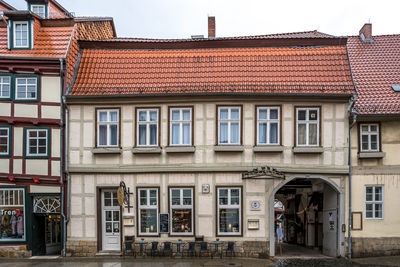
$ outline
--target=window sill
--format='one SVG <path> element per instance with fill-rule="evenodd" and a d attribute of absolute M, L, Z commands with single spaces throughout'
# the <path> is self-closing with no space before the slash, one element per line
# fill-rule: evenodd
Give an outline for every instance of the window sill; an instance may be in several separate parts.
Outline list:
<path fill-rule="evenodd" d="M 215 145 L 214 147 L 214 151 L 217 152 L 242 152 L 244 151 L 244 147 L 241 145 Z"/>
<path fill-rule="evenodd" d="M 121 154 L 122 150 L 121 148 L 117 147 L 96 147 L 98 148 L 93 148 L 92 151 L 93 154 Z"/>
<path fill-rule="evenodd" d="M 161 154 L 161 150 L 162 151 L 160 147 L 136 147 L 132 148 L 132 153 L 135 154 Z"/>
<path fill-rule="evenodd" d="M 278 153 L 283 152 L 284 149 L 283 146 L 277 145 L 257 145 L 259 146 L 254 146 L 253 151 L 255 153 L 260 153 L 264 152 L 271 153 L 276 152 Z"/>
<path fill-rule="evenodd" d="M 386 153 L 384 152 L 359 152 L 358 154 L 358 158 L 361 159 L 377 159 L 385 157 Z"/>
<path fill-rule="evenodd" d="M 298 154 L 322 154 L 324 151 L 323 147 L 311 147 L 308 146 L 304 147 L 293 147 L 293 153 Z"/>
<path fill-rule="evenodd" d="M 193 146 L 167 146 L 169 147 L 165 147 L 165 152 L 168 153 L 194 153 L 195 151 L 195 147 Z"/>

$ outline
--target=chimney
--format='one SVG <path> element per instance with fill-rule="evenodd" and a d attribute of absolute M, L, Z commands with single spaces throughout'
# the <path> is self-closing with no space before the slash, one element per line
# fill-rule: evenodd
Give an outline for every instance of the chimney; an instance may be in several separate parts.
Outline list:
<path fill-rule="evenodd" d="M 364 42 L 373 42 L 372 33 L 372 24 L 370 23 L 365 23 L 359 32 L 359 34 L 361 38 Z"/>
<path fill-rule="evenodd" d="M 211 39 L 215 38 L 216 36 L 215 19 L 215 17 L 213 16 L 208 16 L 208 38 Z"/>

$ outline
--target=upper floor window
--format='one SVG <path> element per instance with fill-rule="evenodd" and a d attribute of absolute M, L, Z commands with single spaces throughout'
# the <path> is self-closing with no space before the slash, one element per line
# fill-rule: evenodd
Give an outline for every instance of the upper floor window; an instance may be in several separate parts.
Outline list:
<path fill-rule="evenodd" d="M 31 11 L 41 17 L 44 18 L 46 17 L 46 6 L 44 5 L 31 5 Z"/>
<path fill-rule="evenodd" d="M 97 110 L 97 146 L 99 147 L 114 146 L 118 146 L 119 142 L 119 110 L 115 109 L 111 110 Z"/>
<path fill-rule="evenodd" d="M 320 130 L 320 108 L 296 108 L 296 131 L 297 135 L 296 138 L 296 142 L 297 146 L 319 146 Z"/>
<path fill-rule="evenodd" d="M 280 132 L 280 107 L 257 107 L 257 145 L 276 145 L 280 142 L 279 138 Z"/>
<path fill-rule="evenodd" d="M 137 109 L 137 146 L 158 146 L 159 119 L 159 108 L 154 108 L 150 109 Z"/>
<path fill-rule="evenodd" d="M 16 85 L 16 94 L 15 99 L 18 100 L 37 100 L 38 96 L 37 92 L 38 88 L 38 79 L 35 77 L 20 77 L 22 78 L 17 78 L 15 79 Z"/>
<path fill-rule="evenodd" d="M 366 218 L 369 219 L 383 219 L 383 186 L 379 185 L 380 186 L 366 186 L 365 205 Z"/>
<path fill-rule="evenodd" d="M 194 217 L 193 212 L 193 188 L 170 188 L 170 201 L 171 231 L 171 235 L 193 235 L 193 221 Z"/>
<path fill-rule="evenodd" d="M 170 145 L 192 145 L 192 108 L 170 108 Z"/>
<path fill-rule="evenodd" d="M 13 37 L 14 35 L 13 46 L 15 48 L 29 48 L 29 27 L 30 23 L 27 21 L 17 21 L 13 22 Z"/>
<path fill-rule="evenodd" d="M 227 144 L 231 145 L 232 144 L 239 145 L 241 136 L 240 137 L 241 121 L 241 107 L 218 107 L 218 143 L 219 145 L 223 144 Z"/>
<path fill-rule="evenodd" d="M 9 156 L 10 154 L 10 140 L 11 132 L 10 134 L 11 128 L 10 126 L 6 126 L 0 125 L 0 156 Z"/>
<path fill-rule="evenodd" d="M 361 124 L 360 126 L 361 146 L 361 151 L 364 152 L 374 152 L 379 151 L 379 125 L 377 124 Z"/>
<path fill-rule="evenodd" d="M 49 155 L 49 129 L 47 128 L 25 128 L 26 143 L 25 156 L 28 157 L 48 157 Z"/>
<path fill-rule="evenodd" d="M 11 76 L 0 76 L 0 98 L 10 98 L 11 96 Z"/>

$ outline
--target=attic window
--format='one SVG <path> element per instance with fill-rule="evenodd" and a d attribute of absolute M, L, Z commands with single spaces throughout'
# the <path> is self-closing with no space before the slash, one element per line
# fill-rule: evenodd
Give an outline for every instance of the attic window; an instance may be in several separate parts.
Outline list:
<path fill-rule="evenodd" d="M 39 16 L 43 18 L 46 18 L 46 6 L 44 5 L 31 5 L 31 11 Z"/>
<path fill-rule="evenodd" d="M 392 89 L 396 92 L 400 92 L 400 85 L 392 85 Z"/>
<path fill-rule="evenodd" d="M 14 35 L 13 42 L 13 47 L 16 48 L 29 48 L 30 41 L 29 38 L 29 22 L 27 21 L 17 21 L 13 22 L 13 37 Z"/>

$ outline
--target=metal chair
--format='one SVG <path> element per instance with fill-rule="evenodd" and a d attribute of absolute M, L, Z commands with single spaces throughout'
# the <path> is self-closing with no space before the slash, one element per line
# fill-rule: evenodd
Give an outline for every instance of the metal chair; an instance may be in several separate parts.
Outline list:
<path fill-rule="evenodd" d="M 169 254 L 171 258 L 173 254 L 172 247 L 172 243 L 170 242 L 164 242 L 163 244 L 162 251 L 162 255 L 165 256 L 167 255 L 165 254 Z"/>
<path fill-rule="evenodd" d="M 213 254 L 211 252 L 210 247 L 209 247 L 207 242 L 201 242 L 200 245 L 199 258 L 201 255 L 201 254 L 206 252 L 210 254 L 211 256 L 211 258 L 213 258 Z"/>
<path fill-rule="evenodd" d="M 184 255 L 186 252 L 186 255 L 190 255 L 189 254 L 193 257 L 194 256 L 196 256 L 196 249 L 195 251 L 196 243 L 194 242 L 189 242 L 184 244 L 183 249 L 182 255 Z"/>
<path fill-rule="evenodd" d="M 125 236 L 125 250 L 123 252 L 124 257 L 128 252 L 132 252 L 130 253 L 134 254 L 134 247 L 132 246 L 135 238 L 134 236 Z"/>
<path fill-rule="evenodd" d="M 225 254 L 227 258 L 228 254 L 229 252 L 232 258 L 232 256 L 236 256 L 235 253 L 235 242 L 228 242 L 227 246 L 225 250 Z"/>
<path fill-rule="evenodd" d="M 150 256 L 153 257 L 156 255 L 159 256 L 160 252 L 159 254 L 159 242 L 155 241 L 153 241 L 152 243 L 151 241 Z"/>

